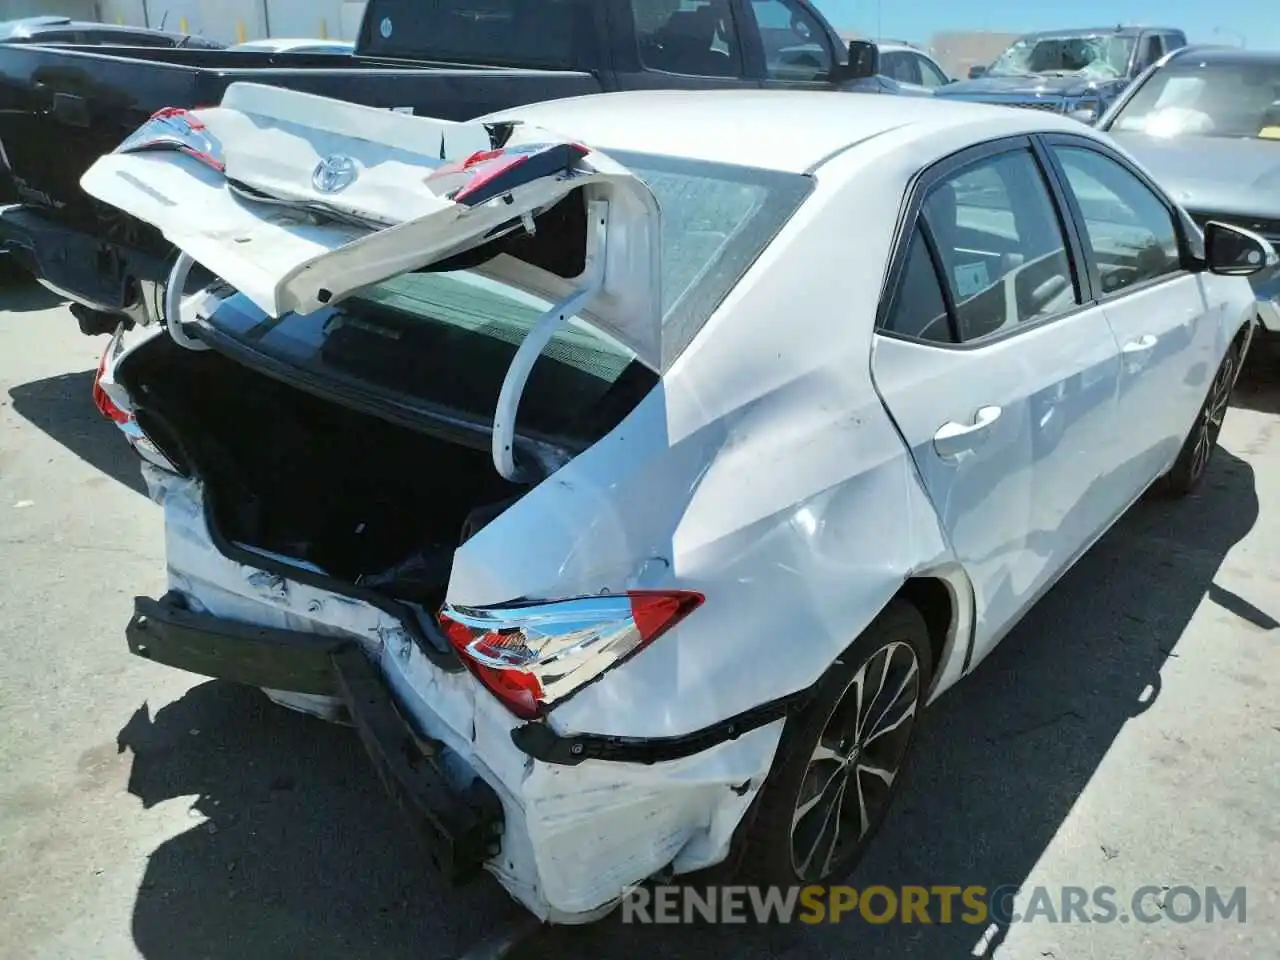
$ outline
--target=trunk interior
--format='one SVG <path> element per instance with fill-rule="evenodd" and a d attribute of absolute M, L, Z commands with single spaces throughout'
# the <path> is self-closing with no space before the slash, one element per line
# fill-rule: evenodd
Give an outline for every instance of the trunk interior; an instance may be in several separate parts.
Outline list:
<path fill-rule="evenodd" d="M 330 576 L 399 599 L 434 606 L 443 600 L 456 546 L 518 499 L 529 488 L 505 481 L 496 473 L 489 452 L 443 441 L 320 398 L 251 369 L 212 350 L 193 353 L 162 335 L 139 348 L 122 363 L 116 374 L 138 403 L 138 424 L 175 464 L 200 476 L 206 486 L 207 508 L 217 533 L 229 541 L 311 564 Z"/>

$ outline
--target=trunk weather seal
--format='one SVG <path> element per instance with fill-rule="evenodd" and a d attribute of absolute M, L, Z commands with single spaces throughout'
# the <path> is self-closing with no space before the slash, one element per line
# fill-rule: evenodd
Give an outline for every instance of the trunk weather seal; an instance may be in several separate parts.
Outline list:
<path fill-rule="evenodd" d="M 516 747 L 534 759 L 554 765 L 575 766 L 586 760 L 635 763 L 649 765 L 686 758 L 700 753 L 773 722 L 807 706 L 814 694 L 810 688 L 764 703 L 731 717 L 695 731 L 673 737 L 639 738 L 593 734 L 559 735 L 543 722 L 530 722 L 511 730 L 511 738 Z"/>

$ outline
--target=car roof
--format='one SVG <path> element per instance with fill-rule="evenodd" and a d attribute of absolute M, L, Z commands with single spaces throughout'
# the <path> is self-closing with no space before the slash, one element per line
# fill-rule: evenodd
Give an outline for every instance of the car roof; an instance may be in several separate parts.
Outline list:
<path fill-rule="evenodd" d="M 1190 58 L 1209 64 L 1226 63 L 1235 63 L 1273 65 L 1280 64 L 1280 50 L 1260 50 L 1226 46 L 1199 46 L 1193 45 L 1175 50 L 1167 62 L 1174 63 Z"/>
<path fill-rule="evenodd" d="M 654 154 L 798 173 L 810 173 L 838 153 L 890 130 L 915 126 L 922 138 L 940 129 L 993 121 L 1004 136 L 1040 130 L 1078 132 L 1090 129 L 1076 121 L 1040 111 L 1015 111 L 1007 107 L 939 98 L 813 91 L 725 90 L 703 91 L 653 90 L 602 94 L 557 100 L 496 112 L 482 120 L 518 120 L 575 138 L 602 150 Z M 1008 122 L 1021 120 L 1020 129 L 1011 129 Z M 776 136 L 763 132 L 772 125 Z"/>

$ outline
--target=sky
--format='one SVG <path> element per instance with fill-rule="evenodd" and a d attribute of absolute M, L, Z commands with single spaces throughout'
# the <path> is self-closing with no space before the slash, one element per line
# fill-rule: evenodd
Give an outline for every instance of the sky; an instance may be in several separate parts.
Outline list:
<path fill-rule="evenodd" d="M 1116 23 L 1157 25 L 1183 28 L 1192 42 L 1243 44 L 1251 48 L 1280 48 L 1280 4 L 1275 0 L 1235 0 L 1221 5 L 1195 0 L 1079 0 L 1059 6 L 1023 0 L 908 0 L 813 0 L 836 28 L 865 35 L 927 43 L 933 33 L 945 30 L 986 30 L 1016 32 L 1075 27 L 1091 27 Z"/>

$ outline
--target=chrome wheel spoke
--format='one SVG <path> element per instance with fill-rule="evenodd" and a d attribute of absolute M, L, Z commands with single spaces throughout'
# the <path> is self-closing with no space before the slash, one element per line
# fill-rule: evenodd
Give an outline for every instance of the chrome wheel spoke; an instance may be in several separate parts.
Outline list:
<path fill-rule="evenodd" d="M 802 802 L 798 802 L 792 824 L 793 831 L 799 825 L 800 821 L 821 803 L 824 797 L 832 790 L 833 786 L 838 786 L 837 780 L 847 774 L 847 767 L 841 763 L 834 766 L 819 789 L 814 792 L 812 796 Z"/>
<path fill-rule="evenodd" d="M 846 777 L 834 778 L 827 784 L 838 783 L 832 791 L 824 790 L 819 796 L 826 796 L 830 791 L 830 802 L 826 805 L 822 820 L 805 857 L 799 865 L 795 865 L 797 874 L 802 878 L 808 878 L 811 864 L 829 831 L 831 835 L 830 847 L 823 860 L 824 866 L 830 862 L 839 833 L 838 814 L 841 807 L 841 799 L 848 781 Z M 840 772 L 844 773 L 844 767 Z"/>
<path fill-rule="evenodd" d="M 918 678 L 918 665 L 914 656 L 900 683 L 895 690 L 892 697 L 881 710 L 874 723 L 862 732 L 861 741 L 864 745 L 884 731 L 885 721 L 900 703 L 910 687 L 911 699 L 910 697 L 911 713 L 914 714 L 915 698 L 916 691 L 914 683 Z M 901 717 L 892 722 L 894 727 L 900 724 L 905 717 Z"/>
<path fill-rule="evenodd" d="M 894 651 L 894 647 L 887 647 L 877 654 L 864 669 L 869 669 L 875 663 L 874 677 L 875 691 L 869 698 L 864 696 L 856 720 L 854 739 L 860 741 L 864 733 L 870 726 L 868 721 L 884 691 L 892 664 Z"/>
<path fill-rule="evenodd" d="M 914 695 L 906 704 L 906 708 L 888 722 L 878 724 L 863 740 L 862 745 L 865 750 L 877 739 L 888 734 L 901 730 L 904 725 L 914 718 L 917 704 Z"/>

